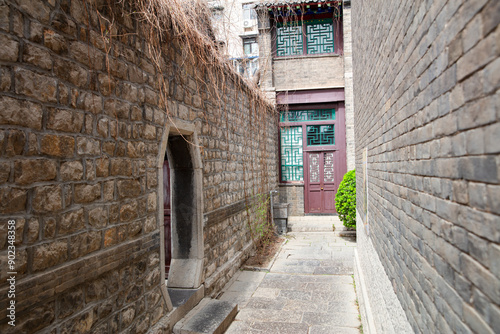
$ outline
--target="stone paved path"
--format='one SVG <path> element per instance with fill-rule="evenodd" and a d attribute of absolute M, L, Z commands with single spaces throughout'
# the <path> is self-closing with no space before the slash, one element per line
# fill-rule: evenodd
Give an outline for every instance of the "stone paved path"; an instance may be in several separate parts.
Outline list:
<path fill-rule="evenodd" d="M 269 272 L 241 271 L 231 282 L 220 299 L 236 301 L 240 310 L 235 320 L 226 332 L 228 334 L 260 333 L 320 334 L 349 333 L 359 333 L 360 322 L 352 276 L 353 272 L 355 239 L 351 237 L 340 237 L 337 232 L 343 228 L 337 217 L 303 217 L 294 220 L 292 230 L 287 236 L 288 241 L 282 248 Z M 336 225 L 336 232 L 332 232 L 332 223 Z"/>

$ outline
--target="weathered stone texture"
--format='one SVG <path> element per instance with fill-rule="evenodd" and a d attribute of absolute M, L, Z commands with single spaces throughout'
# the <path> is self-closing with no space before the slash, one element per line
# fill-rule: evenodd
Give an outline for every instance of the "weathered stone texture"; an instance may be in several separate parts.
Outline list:
<path fill-rule="evenodd" d="M 57 242 L 45 244 L 35 247 L 33 257 L 33 271 L 39 271 L 55 265 L 62 263 L 67 260 L 67 253 L 68 245 L 66 241 L 57 241 Z"/>
<path fill-rule="evenodd" d="M 403 332 L 397 326 L 407 320 L 414 332 L 494 333 L 500 329 L 494 317 L 500 305 L 500 276 L 492 260 L 500 242 L 498 196 L 500 156 L 498 148 L 500 116 L 498 66 L 500 57 L 498 20 L 500 13 L 498 0 L 462 1 L 397 1 L 353 2 L 353 48 L 357 185 L 363 185 L 363 152 L 366 147 L 368 154 L 368 226 L 359 221 L 358 248 L 361 269 L 365 274 L 368 296 L 377 332 L 390 327 L 396 332 Z M 367 195 L 360 189 L 357 193 L 359 218 L 364 220 L 363 203 Z M 396 292 L 382 296 L 376 291 L 387 288 Z M 382 12 L 373 9 L 379 6 L 389 9 Z"/>
<path fill-rule="evenodd" d="M 25 185 L 30 184 L 35 182 L 55 180 L 57 173 L 56 167 L 57 165 L 55 161 L 46 159 L 42 160 L 20 160 L 15 162 L 15 182 L 18 184 Z"/>
<path fill-rule="evenodd" d="M 251 241 L 246 222 L 255 216 L 253 207 L 246 213 L 246 202 L 258 193 L 267 193 L 276 186 L 277 176 L 276 162 L 277 136 L 274 117 L 269 106 L 261 100 L 233 73 L 221 73 L 225 87 L 219 82 L 198 82 L 195 78 L 210 78 L 195 65 L 186 61 L 180 51 L 184 47 L 175 41 L 166 43 L 162 63 L 164 72 L 160 74 L 149 54 L 148 47 L 131 15 L 122 15 L 110 28 L 104 19 L 109 12 L 97 14 L 94 1 L 20 0 L 0 2 L 0 196 L 0 265 L 3 269 L 7 255 L 7 232 L 1 225 L 9 219 L 16 219 L 17 272 L 16 293 L 16 329 L 7 326 L 5 299 L 0 299 L 0 332 L 87 333 L 145 332 L 169 311 L 161 291 L 163 265 L 160 261 L 160 215 L 164 210 L 158 191 L 162 183 L 158 167 L 166 153 L 159 152 L 166 129 L 175 132 L 172 122 L 184 121 L 194 130 L 199 144 L 202 186 L 198 191 L 204 205 L 201 220 L 217 216 L 202 233 L 205 246 L 203 283 L 210 294 L 215 295 L 231 277 L 251 250 Z M 6 296 L 6 271 L 0 272 L 0 295 Z M 100 28 L 111 29 L 112 39 L 104 38 Z M 159 76 L 167 79 L 160 93 Z"/>

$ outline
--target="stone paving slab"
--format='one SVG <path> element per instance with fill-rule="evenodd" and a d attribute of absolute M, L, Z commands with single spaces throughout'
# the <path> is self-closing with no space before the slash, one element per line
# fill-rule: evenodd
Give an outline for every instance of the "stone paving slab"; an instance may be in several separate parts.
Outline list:
<path fill-rule="evenodd" d="M 350 300 L 355 301 L 356 299 L 356 294 L 353 287 L 349 287 L 351 288 L 340 289 L 340 288 L 334 291 L 326 292 L 328 291 L 316 291 L 312 293 L 312 299 L 319 302 L 324 301 L 330 302 L 333 301 L 337 301 Z"/>
<path fill-rule="evenodd" d="M 309 326 L 306 324 L 295 323 L 277 322 L 271 322 L 265 323 L 259 322 L 249 323 L 241 321 L 235 320 L 228 330 L 224 333 L 227 334 L 291 334 L 307 334 L 309 331 Z"/>
<path fill-rule="evenodd" d="M 279 310 L 272 310 L 268 309 L 264 310 L 260 309 L 255 309 L 245 308 L 239 312 L 236 317 L 237 320 L 241 320 L 249 322 L 281 322 L 296 323 L 300 323 L 303 315 L 303 312 L 298 311 L 296 312 L 291 311 L 283 312 Z"/>
<path fill-rule="evenodd" d="M 319 275 L 323 274 L 338 275 L 348 275 L 353 272 L 352 271 L 352 265 L 346 264 L 340 264 L 340 265 L 333 267 L 317 267 L 313 272 L 313 274 L 317 274 Z"/>
<path fill-rule="evenodd" d="M 361 324 L 359 320 L 358 315 L 350 313 L 340 313 L 334 312 L 328 313 L 308 312 L 304 312 L 302 322 L 311 325 L 327 325 L 358 328 Z"/>
<path fill-rule="evenodd" d="M 263 280 L 259 286 L 259 287 L 264 288 L 292 289 L 297 290 L 304 290 L 308 283 L 304 282 L 292 282 L 289 280 L 285 282 L 281 281 L 274 281 L 276 280 L 271 281 Z"/>
<path fill-rule="evenodd" d="M 253 323 L 242 321 L 235 319 L 228 329 L 226 330 L 225 334 L 262 334 L 262 332 L 256 329 L 252 329 L 251 326 Z"/>
<path fill-rule="evenodd" d="M 233 298 L 239 305 L 240 311 L 226 333 L 231 334 L 277 333 L 310 334 L 359 333 L 360 321 L 352 275 L 353 273 L 355 238 L 339 237 L 334 231 L 308 232 L 292 232 L 287 235 L 288 241 L 284 243 L 269 272 L 241 272 L 220 299 L 227 300 Z M 324 218 L 321 226 L 331 226 L 333 219 Z M 299 219 L 300 224 L 310 223 L 315 218 Z"/>
<path fill-rule="evenodd" d="M 277 264 L 274 271 L 283 273 L 296 274 L 313 274 L 316 269 L 316 267 L 312 266 L 294 266 L 283 264 Z"/>
<path fill-rule="evenodd" d="M 250 299 L 246 306 L 246 308 L 257 309 L 268 309 L 281 310 L 285 308 L 286 302 L 285 300 L 270 300 L 266 298 L 256 297 Z"/>
<path fill-rule="evenodd" d="M 280 292 L 278 296 L 278 299 L 292 300 L 303 300 L 310 301 L 312 297 L 312 292 L 307 291 L 293 290 L 280 290 Z"/>
<path fill-rule="evenodd" d="M 343 275 L 339 276 L 329 275 L 282 275 L 284 276 L 288 276 L 290 282 L 311 283 L 318 283 L 339 284 L 352 284 L 352 277 Z M 265 280 L 269 279 L 274 275 L 278 275 L 280 274 L 270 273 L 266 275 Z"/>
<path fill-rule="evenodd" d="M 358 334 L 360 333 L 359 329 L 355 328 L 343 327 L 321 326 L 311 326 L 309 331 L 308 334 Z"/>
<path fill-rule="evenodd" d="M 266 276 L 266 272 L 246 271 L 240 271 L 238 278 L 237 276 L 237 281 L 242 282 L 259 282 Z"/>
<path fill-rule="evenodd" d="M 358 307 L 355 301 L 348 301 L 350 302 L 342 301 L 329 301 L 326 310 L 328 313 L 333 312 L 337 312 L 352 313 L 358 315 L 359 313 Z"/>
<path fill-rule="evenodd" d="M 232 292 L 249 293 L 253 293 L 256 289 L 259 286 L 260 282 L 249 282 L 241 281 L 237 280 L 231 285 L 227 291 Z"/>
<path fill-rule="evenodd" d="M 323 312 L 323 311 L 328 309 L 330 303 L 326 302 L 321 302 L 309 300 L 286 300 L 283 310 L 287 311 L 291 311 L 314 312 Z"/>
<path fill-rule="evenodd" d="M 302 323 L 290 323 L 282 322 L 260 323 L 257 322 L 252 325 L 252 329 L 259 330 L 259 333 L 274 334 L 307 334 L 309 330 L 309 325 Z"/>
<path fill-rule="evenodd" d="M 253 297 L 257 297 L 271 299 L 275 299 L 278 297 L 279 293 L 281 290 L 277 288 L 263 288 L 259 287 L 254 293 L 252 296 Z"/>

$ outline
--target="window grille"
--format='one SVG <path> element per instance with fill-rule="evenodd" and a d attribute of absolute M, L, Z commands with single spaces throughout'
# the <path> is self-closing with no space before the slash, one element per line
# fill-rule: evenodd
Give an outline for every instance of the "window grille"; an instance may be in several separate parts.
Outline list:
<path fill-rule="evenodd" d="M 302 131 L 302 127 L 285 127 L 281 128 L 281 173 L 283 181 L 303 181 L 303 154 Z"/>
<path fill-rule="evenodd" d="M 319 19 L 301 22 L 295 21 L 277 24 L 276 53 L 277 57 L 286 56 L 290 56 L 308 54 L 312 55 L 317 54 L 326 54 L 335 52 L 334 39 L 334 31 L 332 19 Z M 304 43 L 306 47 L 304 49 Z"/>
<path fill-rule="evenodd" d="M 280 122 L 297 122 L 314 121 L 318 121 L 335 120 L 335 109 L 320 109 L 316 110 L 294 111 L 282 111 L 280 117 Z"/>
<path fill-rule="evenodd" d="M 277 56 L 284 56 L 299 55 L 303 54 L 303 43 L 302 26 L 283 26 L 277 28 Z"/>
<path fill-rule="evenodd" d="M 334 48 L 333 27 L 331 23 L 321 23 L 317 24 L 306 24 L 307 54 L 313 54 L 334 53 Z"/>
<path fill-rule="evenodd" d="M 335 144 L 334 125 L 307 125 L 307 145 L 310 146 L 333 145 Z"/>

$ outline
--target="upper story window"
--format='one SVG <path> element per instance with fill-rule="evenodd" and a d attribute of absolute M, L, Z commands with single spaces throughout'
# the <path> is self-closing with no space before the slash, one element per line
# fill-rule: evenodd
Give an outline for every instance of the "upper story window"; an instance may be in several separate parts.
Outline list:
<path fill-rule="evenodd" d="M 258 48 L 258 44 L 256 40 L 256 38 L 243 38 L 243 42 L 244 54 L 247 56 L 257 56 L 259 51 Z"/>
<path fill-rule="evenodd" d="M 253 4 L 244 4 L 242 5 L 243 11 L 243 19 L 246 20 L 255 20 L 257 19 L 257 15 L 255 9 L 254 10 L 255 5 Z"/>
<path fill-rule="evenodd" d="M 320 19 L 318 20 L 278 23 L 276 30 L 276 54 L 278 57 L 283 56 L 306 55 L 325 54 L 335 53 L 336 49 L 334 38 L 334 27 L 331 19 Z"/>
<path fill-rule="evenodd" d="M 243 4 L 242 7 L 243 13 L 242 11 L 242 16 L 243 20 L 242 21 L 244 31 L 244 35 L 245 33 L 256 32 L 257 26 L 257 15 L 255 9 L 254 10 L 255 5 L 253 4 Z"/>

